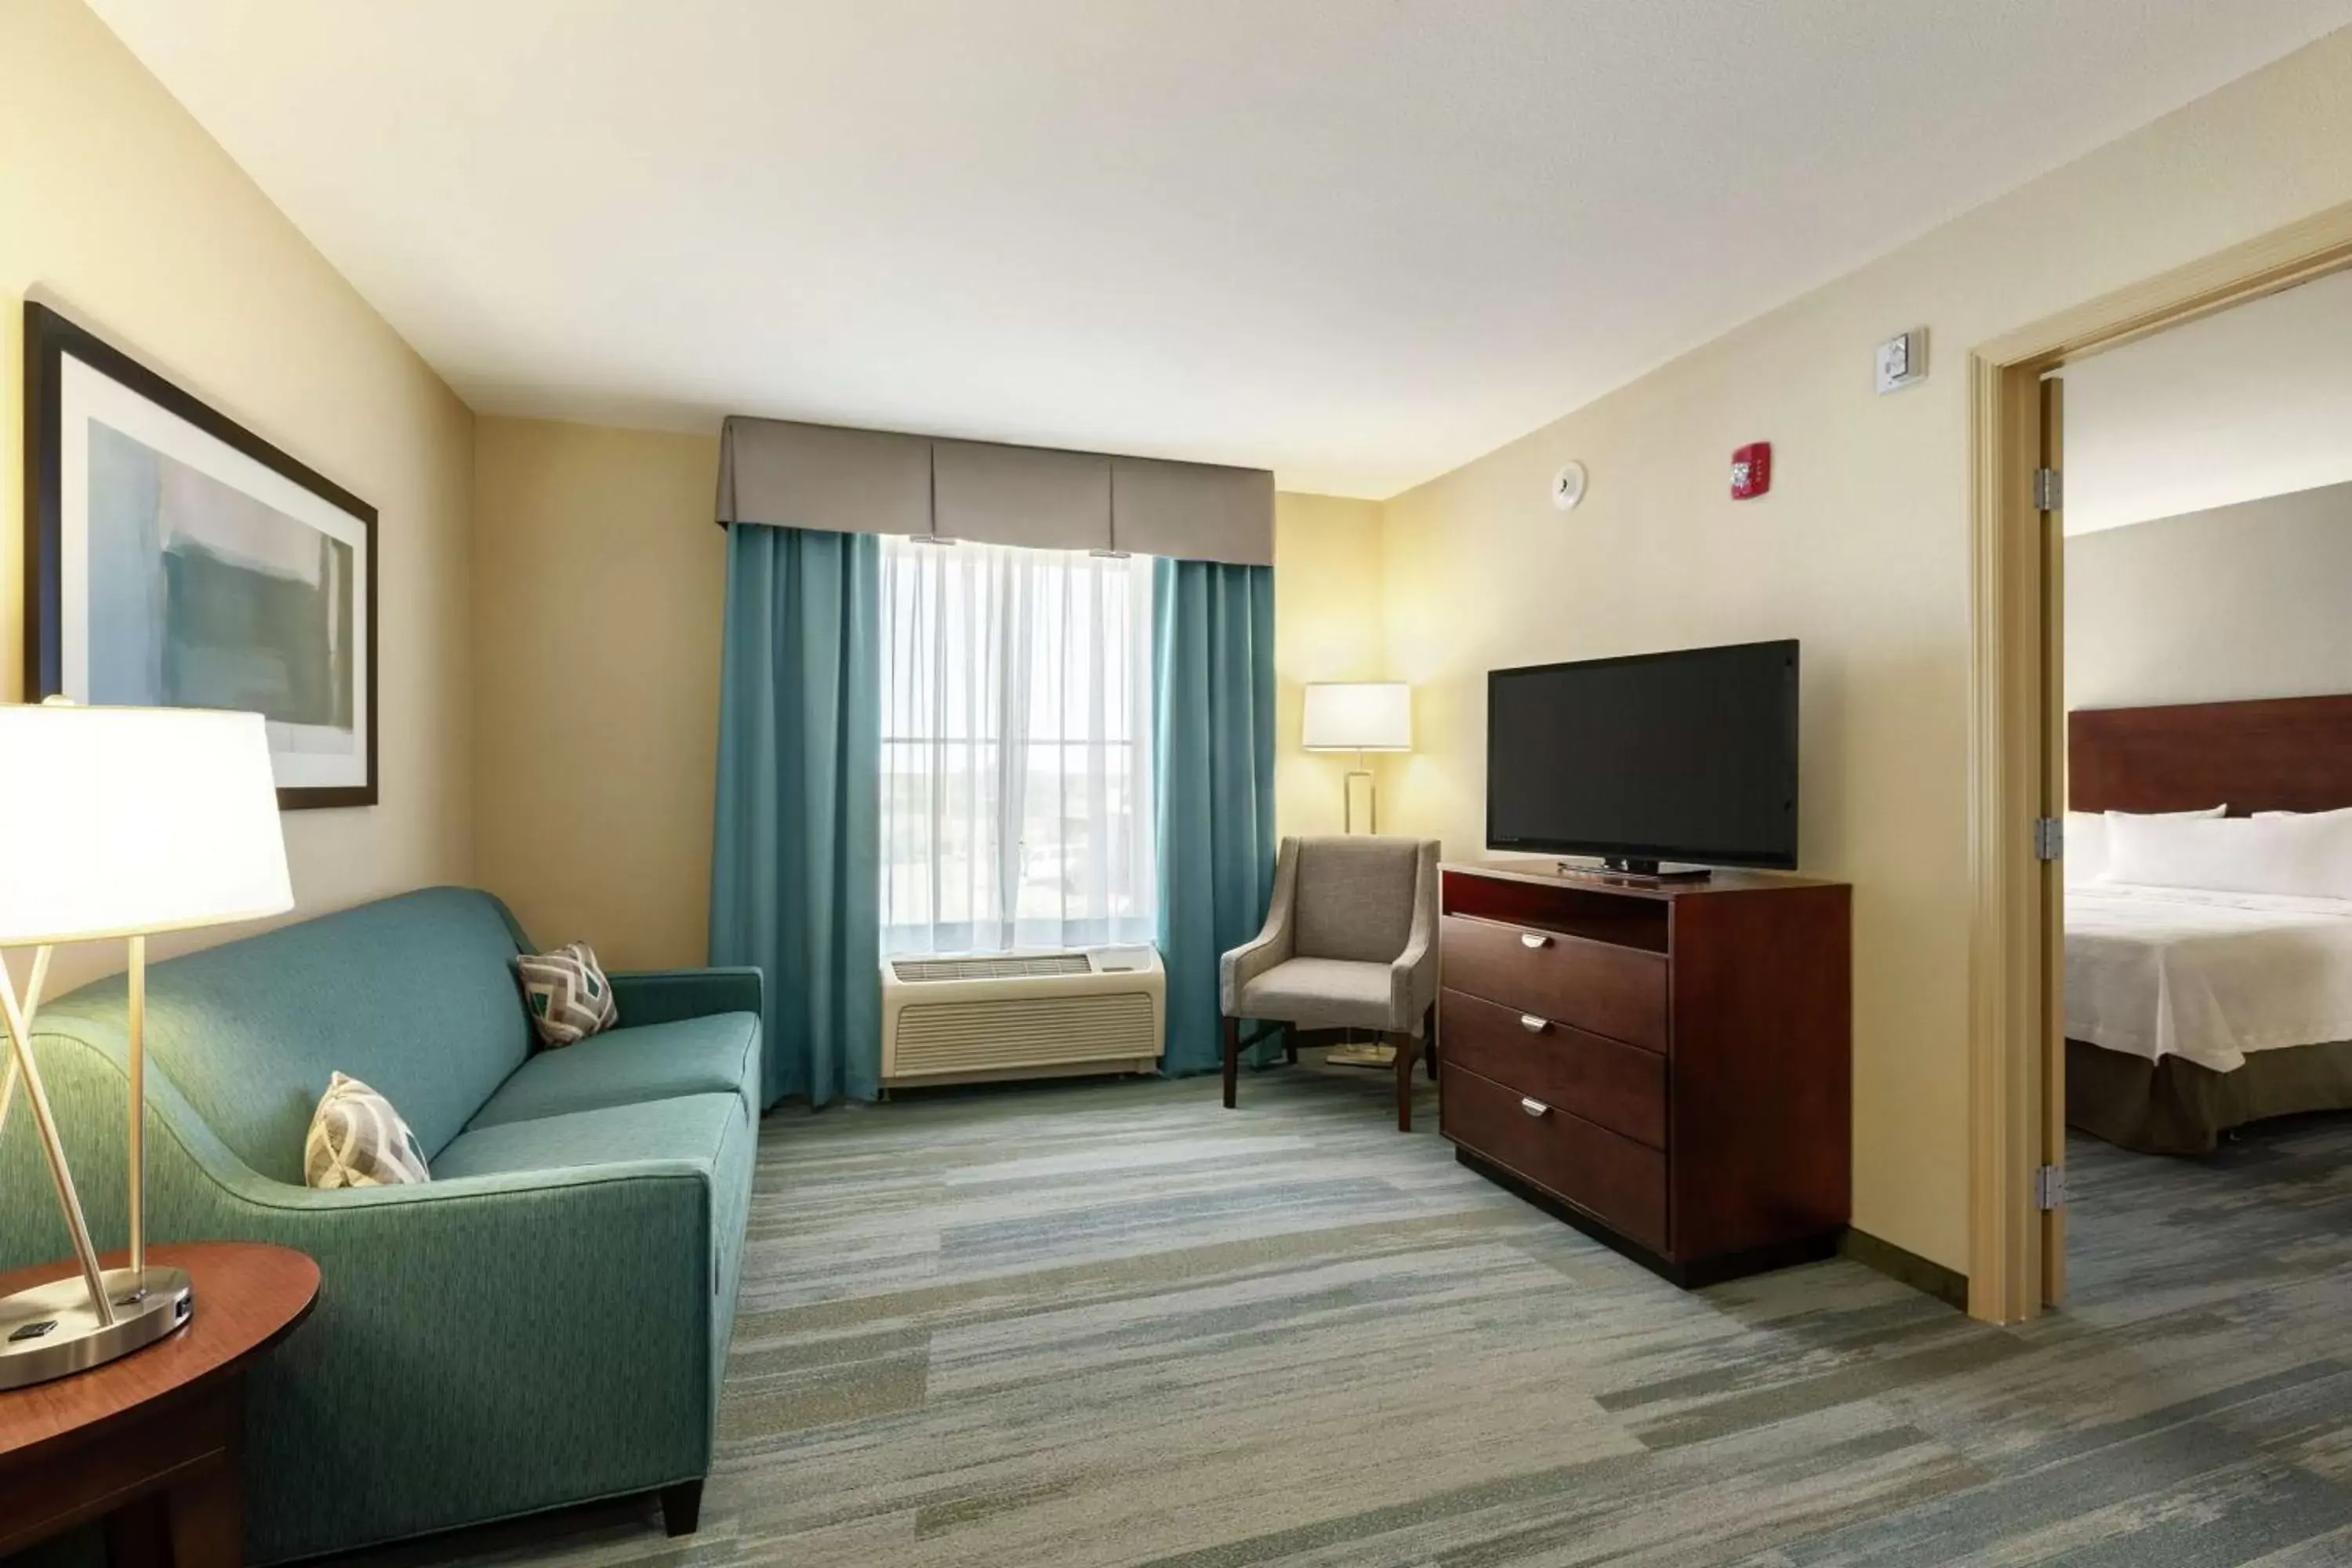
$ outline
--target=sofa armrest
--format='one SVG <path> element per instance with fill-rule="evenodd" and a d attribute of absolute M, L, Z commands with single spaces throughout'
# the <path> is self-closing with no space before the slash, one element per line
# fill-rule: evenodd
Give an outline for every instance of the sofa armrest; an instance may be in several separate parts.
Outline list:
<path fill-rule="evenodd" d="M 260 1175 L 220 1142 L 163 1072 L 148 1075 L 148 1232 L 158 1242 L 205 1237 L 276 1243 L 310 1254 L 322 1271 L 320 1301 L 305 1325 L 254 1370 L 247 1457 L 248 1548 L 259 1562 L 304 1557 L 520 1511 L 654 1489 L 708 1473 L 715 1416 L 714 1375 L 731 1314 L 717 1224 L 740 1222 L 707 1162 L 664 1159 L 446 1178 L 420 1184 L 321 1192 Z M 75 1022 L 73 1034 L 36 1032 L 36 1046 L 101 1247 L 119 1243 L 122 1205 L 123 1047 L 119 1030 Z M 66 1242 L 30 1137 L 0 1140 L 0 1210 L 31 1221 L 0 1226 L 0 1268 L 61 1255 Z M 416 1435 L 387 1468 L 383 1434 Z"/>
<path fill-rule="evenodd" d="M 656 1488 L 708 1472 L 716 1415 L 712 1369 L 720 1352 L 711 1178 L 694 1162 L 667 1162 L 452 1178 L 422 1184 L 327 1193 L 268 1184 L 275 1190 L 203 1193 L 204 1176 L 178 1160 L 157 1160 L 173 1192 L 152 1219 L 170 1234 L 229 1234 L 295 1247 L 319 1262 L 322 1294 L 311 1319 L 256 1374 L 257 1419 L 248 1428 L 248 1494 L 271 1561 L 583 1499 Z M 360 1519 L 348 1498 L 330 1507 L 314 1478 L 374 1476 Z M 383 1470 L 383 1433 L 433 1434 L 403 1450 L 396 1480 Z"/>
<path fill-rule="evenodd" d="M 762 1013 L 763 975 L 756 965 L 646 971 L 615 972 L 609 974 L 622 1026 L 665 1023 L 733 1012 Z"/>

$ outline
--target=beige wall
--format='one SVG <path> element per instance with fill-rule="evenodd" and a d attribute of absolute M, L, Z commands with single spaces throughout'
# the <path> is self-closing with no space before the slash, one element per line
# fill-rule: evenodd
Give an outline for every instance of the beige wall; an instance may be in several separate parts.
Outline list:
<path fill-rule="evenodd" d="M 2352 480 L 2352 272 L 2340 272 L 2090 357 L 2064 370 L 2065 524 L 2070 536 Z"/>
<path fill-rule="evenodd" d="M 1275 661 L 1276 673 L 1276 793 L 1278 834 L 1339 833 L 1343 826 L 1344 777 L 1354 757 L 1303 752 L 1299 746 L 1305 683 L 1386 679 L 1381 614 L 1381 511 L 1378 502 L 1282 491 L 1276 496 Z M 1377 774 L 1384 759 L 1370 759 Z"/>
<path fill-rule="evenodd" d="M 289 813 L 284 820 L 295 889 L 302 910 L 328 910 L 401 889 L 469 878 L 472 861 L 470 625 L 467 582 L 472 416 L 95 17 L 74 0 L 7 0 L 0 5 L 0 697 L 22 692 L 21 296 L 57 306 L 378 508 L 381 805 L 374 808 Z M 119 953 L 95 948 L 61 954 L 58 976 L 66 984 L 121 966 Z"/>
<path fill-rule="evenodd" d="M 652 967 L 704 963 L 726 537 L 713 521 L 718 446 L 716 438 L 552 422 L 483 417 L 476 435 L 477 864 L 480 882 L 507 900 L 536 941 L 587 940 L 615 967 Z"/>
<path fill-rule="evenodd" d="M 2069 708 L 2101 708 L 2352 693 L 2352 483 L 2334 485 L 2073 537 L 2065 543 L 2066 694 Z"/>
<path fill-rule="evenodd" d="M 1866 1230 L 1950 1267 L 1967 1267 L 1967 812 L 1969 536 L 1969 347 L 2058 310 L 2352 198 L 2352 31 L 2345 31 L 2010 195 L 1544 428 L 1387 504 L 1383 519 L 1389 673 L 1415 682 L 1420 744 L 1391 772 L 1394 826 L 1442 835 L 1453 854 L 1474 853 L 1482 839 L 1483 671 L 1496 665 L 1758 637 L 1799 637 L 1805 645 L 1803 837 L 1806 867 L 1855 881 L 1855 1221 Z M 1926 323 L 1935 342 L 1927 382 L 1884 398 L 1872 394 L 1871 349 L 1893 331 Z M 1748 503 L 1726 499 L 1727 457 L 1737 444 L 1775 442 L 1774 493 Z M 1591 465 L 1590 499 L 1573 514 L 1554 512 L 1544 491 L 1550 472 L 1571 456 Z"/>

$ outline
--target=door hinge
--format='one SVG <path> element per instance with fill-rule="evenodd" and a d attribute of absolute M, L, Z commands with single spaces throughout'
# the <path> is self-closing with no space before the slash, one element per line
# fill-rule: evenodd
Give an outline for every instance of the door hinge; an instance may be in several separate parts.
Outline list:
<path fill-rule="evenodd" d="M 2045 467 L 2035 470 L 2033 484 L 2034 505 L 2038 510 L 2048 512 L 2061 510 L 2063 504 L 2063 478 L 2060 470 Z"/>
<path fill-rule="evenodd" d="M 2033 830 L 2033 851 L 2037 860 L 2046 862 L 2058 861 L 2063 858 L 2063 819 L 2053 817 L 2036 818 Z"/>
<path fill-rule="evenodd" d="M 2065 1168 L 2062 1165 L 2043 1164 L 2035 1169 L 2033 1179 L 2033 1193 L 2035 1207 L 2042 1212 L 2054 1211 L 2063 1206 L 2066 1200 Z"/>

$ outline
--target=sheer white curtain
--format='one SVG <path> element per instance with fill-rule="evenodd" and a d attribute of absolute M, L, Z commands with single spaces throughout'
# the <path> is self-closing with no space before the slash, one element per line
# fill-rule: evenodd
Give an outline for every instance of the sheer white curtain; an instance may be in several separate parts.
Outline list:
<path fill-rule="evenodd" d="M 1151 941 L 1157 918 L 1150 710 L 1151 563 L 1148 557 L 1114 558 L 962 542 L 936 545 L 887 536 L 882 542 L 882 920 L 885 953 L 973 952 Z"/>

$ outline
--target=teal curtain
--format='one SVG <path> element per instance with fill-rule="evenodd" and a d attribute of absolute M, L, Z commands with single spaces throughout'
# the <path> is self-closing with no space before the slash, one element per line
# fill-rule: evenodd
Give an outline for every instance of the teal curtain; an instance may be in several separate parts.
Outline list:
<path fill-rule="evenodd" d="M 803 1095 L 814 1105 L 878 1095 L 880 1061 L 878 832 L 880 749 L 879 541 L 873 536 L 734 524 L 730 531 L 711 880 L 709 960 L 714 965 L 755 964 L 764 972 L 763 1089 L 768 1103 Z"/>
<path fill-rule="evenodd" d="M 1274 752 L 1273 580 L 1271 568 L 1162 559 L 1155 563 L 1153 666 L 1160 900 L 1158 938 L 1167 972 L 1167 1035 L 1163 1070 L 1171 1076 L 1220 1069 L 1219 962 L 1222 954 L 1257 935 L 1268 907 L 1276 854 L 1273 795 Z"/>

